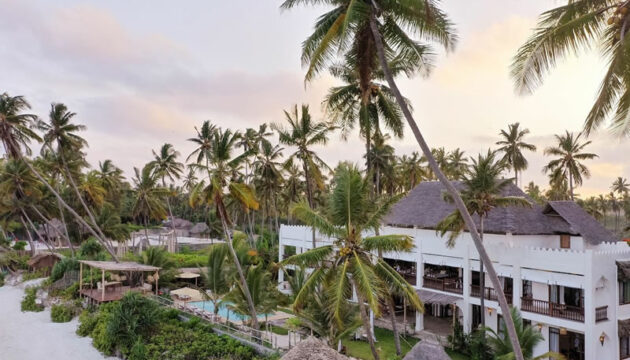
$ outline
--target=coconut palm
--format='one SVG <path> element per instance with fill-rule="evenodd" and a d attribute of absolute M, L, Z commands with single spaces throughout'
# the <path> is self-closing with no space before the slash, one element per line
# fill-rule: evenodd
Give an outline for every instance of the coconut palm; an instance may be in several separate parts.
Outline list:
<path fill-rule="evenodd" d="M 99 161 L 98 169 L 96 174 L 101 183 L 101 186 L 106 190 L 108 197 L 108 201 L 113 202 L 118 201 L 118 196 L 123 187 L 124 179 L 123 171 L 115 165 L 113 163 L 111 159 L 107 159 L 103 161 Z"/>
<path fill-rule="evenodd" d="M 387 134 L 383 134 L 378 131 L 373 135 L 373 145 L 370 149 L 370 153 L 366 153 L 366 162 L 372 165 L 367 167 L 373 170 L 372 172 L 368 171 L 367 176 L 374 179 L 374 188 L 377 196 L 381 195 L 383 181 L 386 176 L 395 176 L 394 167 L 395 156 L 394 153 L 395 151 L 393 147 L 386 142 L 391 137 Z"/>
<path fill-rule="evenodd" d="M 427 172 L 425 168 L 421 163 L 421 158 L 418 152 L 414 151 L 411 156 L 403 155 L 400 159 L 400 171 L 402 175 L 403 184 L 402 187 L 403 190 L 408 191 L 414 188 L 423 179 L 427 178 Z"/>
<path fill-rule="evenodd" d="M 228 262 L 228 258 L 230 253 L 229 248 L 223 244 L 216 244 L 211 246 L 209 253 L 208 262 L 206 268 L 202 269 L 201 273 L 205 288 L 209 289 L 210 293 L 208 295 L 214 306 L 214 314 L 216 315 L 222 305 L 222 299 L 225 294 L 227 294 L 231 287 L 231 270 Z"/>
<path fill-rule="evenodd" d="M 281 190 L 284 180 L 281 171 L 283 165 L 281 162 L 283 148 L 278 145 L 273 145 L 268 141 L 264 141 L 260 143 L 260 148 L 253 164 L 255 173 L 257 177 L 257 183 L 256 187 L 258 191 L 258 195 L 262 197 L 265 201 L 265 207 L 270 220 L 273 209 L 275 221 L 275 231 L 279 231 L 279 220 L 277 195 Z"/>
<path fill-rule="evenodd" d="M 193 138 L 190 138 L 187 140 L 193 142 L 196 146 L 195 150 L 187 157 L 186 161 L 188 161 L 192 158 L 196 156 L 196 163 L 201 163 L 209 161 L 211 155 L 213 136 L 217 126 L 211 124 L 210 121 L 204 121 L 200 130 L 195 126 L 195 131 L 197 132 L 197 136 Z"/>
<path fill-rule="evenodd" d="M 426 45 L 414 40 L 407 32 L 415 34 L 427 42 L 436 42 L 447 49 L 452 49 L 456 39 L 452 29 L 451 22 L 435 1 L 409 2 L 374 0 L 364 2 L 351 0 L 335 1 L 328 0 L 322 3 L 334 6 L 332 10 L 324 14 L 317 22 L 315 31 L 303 44 L 303 62 L 309 62 L 309 70 L 306 76 L 307 81 L 327 64 L 327 60 L 334 57 L 338 53 L 351 53 L 362 58 L 358 63 L 363 65 L 360 73 L 364 84 L 369 83 L 371 65 L 378 63 L 389 86 L 432 170 L 453 198 L 463 217 L 482 260 L 488 264 L 488 273 L 495 287 L 499 289 L 500 281 L 484 248 L 474 222 L 456 189 L 448 180 L 438 166 L 403 97 L 394 80 L 394 74 L 389 66 L 392 53 L 411 57 L 409 64 L 417 58 L 415 69 L 426 69 L 424 57 Z M 505 322 L 516 353 L 517 360 L 523 360 L 513 322 L 509 319 Z M 283 3 L 284 9 L 303 4 L 315 4 L 320 5 L 322 1 L 308 0 L 288 0 Z M 509 310 L 508 304 L 504 294 L 498 293 L 498 301 L 503 312 L 507 314 Z M 346 51 L 348 43 L 352 43 L 350 50 Z M 408 68 L 406 75 L 412 75 Z"/>
<path fill-rule="evenodd" d="M 526 360 L 535 360 L 552 359 L 563 360 L 566 358 L 561 354 L 553 352 L 548 352 L 535 357 L 533 355 L 535 347 L 541 342 L 545 340 L 543 335 L 536 329 L 530 325 L 525 325 L 519 311 L 515 308 L 510 308 L 510 316 L 515 325 L 517 332 L 518 340 L 523 352 L 523 355 Z M 505 329 L 497 332 L 488 327 L 483 330 L 490 334 L 489 340 L 489 344 L 493 351 L 497 360 L 510 360 L 515 358 L 512 344 L 507 340 Z"/>
<path fill-rule="evenodd" d="M 508 130 L 501 130 L 499 134 L 503 139 L 495 143 L 500 146 L 497 150 L 504 154 L 503 159 L 513 170 L 515 175 L 514 179 L 516 185 L 518 185 L 518 173 L 528 168 L 528 162 L 523 154 L 523 150 L 536 151 L 536 147 L 535 145 L 524 142 L 524 137 L 529 133 L 529 129 L 519 129 L 520 124 L 517 122 L 512 124 L 508 125 Z"/>
<path fill-rule="evenodd" d="M 296 151 L 288 158 L 301 161 L 305 179 L 307 194 L 307 200 L 310 206 L 314 207 L 313 196 L 313 183 L 320 189 L 324 188 L 324 183 L 320 168 L 328 168 L 324 161 L 312 150 L 312 147 L 318 145 L 325 145 L 328 141 L 328 136 L 334 127 L 326 123 L 313 121 L 310 114 L 308 105 L 302 105 L 299 112 L 298 108 L 295 104 L 291 112 L 284 111 L 285 117 L 290 127 L 285 129 L 282 125 L 274 124 L 271 126 L 278 132 L 280 144 L 297 147 Z"/>
<path fill-rule="evenodd" d="M 567 131 L 562 135 L 555 135 L 557 145 L 545 148 L 544 154 L 550 156 L 555 156 L 556 158 L 550 161 L 543 169 L 543 171 L 552 173 L 555 178 L 560 177 L 568 180 L 570 200 L 574 200 L 574 186 L 578 186 L 582 184 L 584 178 L 590 177 L 590 172 L 586 166 L 581 161 L 593 159 L 598 157 L 596 154 L 583 152 L 584 150 L 592 141 L 580 142 L 582 134 L 580 133 L 576 135 Z"/>
<path fill-rule="evenodd" d="M 412 286 L 407 282 L 381 258 L 373 254 L 377 252 L 409 252 L 413 247 L 413 240 L 407 235 L 364 236 L 364 232 L 378 230 L 382 219 L 388 212 L 392 204 L 401 197 L 396 197 L 376 202 L 370 199 L 369 180 L 363 179 L 357 167 L 342 163 L 336 170 L 333 182 L 334 186 L 325 212 L 316 212 L 303 202 L 296 204 L 292 210 L 295 216 L 308 225 L 314 227 L 323 234 L 334 238 L 334 244 L 315 248 L 303 253 L 291 256 L 283 261 L 283 265 L 292 264 L 314 268 L 299 293 L 295 296 L 293 307 L 298 310 L 310 300 L 309 296 L 316 287 L 328 288 L 333 319 L 340 325 L 344 322 L 342 312 L 346 307 L 354 289 L 358 299 L 361 317 L 374 359 L 380 358 L 376 350 L 368 316 L 368 309 L 380 315 L 380 302 L 390 296 L 389 286 L 394 287 L 418 312 L 424 309 Z"/>
<path fill-rule="evenodd" d="M 132 209 L 132 216 L 141 220 L 144 225 L 146 241 L 148 241 L 148 224 L 150 220 L 162 220 L 166 218 L 167 212 L 162 201 L 168 195 L 169 190 L 160 185 L 160 179 L 154 171 L 151 165 L 147 164 L 141 170 L 134 168 L 135 177 L 132 179 L 133 185 L 133 195 L 134 201 Z"/>
<path fill-rule="evenodd" d="M 462 180 L 463 188 L 460 194 L 470 214 L 476 214 L 479 219 L 479 233 L 482 240 L 484 233 L 484 222 L 491 210 L 497 207 L 518 206 L 532 206 L 525 197 L 509 196 L 504 196 L 503 192 L 512 180 L 501 178 L 501 174 L 505 169 L 507 165 L 503 160 L 497 160 L 495 152 L 488 150 L 486 155 L 479 154 L 477 159 L 473 159 L 469 171 Z M 444 237 L 448 232 L 448 246 L 454 246 L 457 237 L 466 229 L 466 225 L 459 210 L 455 210 L 440 222 L 437 227 L 439 233 Z M 485 281 L 484 264 L 483 259 L 480 263 L 480 302 L 482 314 L 484 313 Z M 502 292 L 502 287 L 494 287 L 497 293 Z M 485 317 L 481 316 L 481 324 L 485 326 Z M 447 195 L 447 200 L 452 201 L 451 197 Z"/>
<path fill-rule="evenodd" d="M 191 191 L 189 202 L 192 207 L 203 205 L 214 205 L 217 214 L 222 224 L 224 235 L 238 273 L 241 288 L 247 301 L 253 327 L 258 329 L 258 323 L 255 306 L 247 285 L 245 274 L 232 244 L 232 222 L 225 206 L 225 199 L 228 195 L 247 209 L 258 209 L 259 205 L 253 191 L 248 185 L 234 180 L 232 176 L 232 170 L 246 159 L 246 153 L 233 159 L 232 154 L 237 142 L 240 138 L 240 134 L 227 129 L 215 128 L 207 147 L 208 151 L 199 160 L 205 160 L 206 166 L 199 163 L 194 165 L 201 170 L 207 172 L 208 182 L 202 181 Z"/>
<path fill-rule="evenodd" d="M 630 104 L 628 93 L 629 89 L 627 67 L 630 61 L 628 57 L 629 38 L 626 33 L 630 30 L 629 22 L 628 3 L 624 1 L 569 1 L 563 5 L 545 12 L 540 16 L 538 24 L 532 36 L 521 46 L 512 63 L 511 74 L 517 91 L 522 94 L 532 93 L 542 82 L 547 73 L 560 59 L 588 48 L 597 47 L 607 60 L 608 68 L 601 83 L 596 99 L 585 120 L 584 129 L 587 135 L 599 127 L 610 117 L 611 127 L 620 135 L 628 136 L 630 128 L 629 116 Z"/>
<path fill-rule="evenodd" d="M 23 96 L 10 97 L 6 92 L 0 95 L 0 139 L 4 147 L 5 153 L 12 158 L 21 158 L 24 151 L 28 155 L 32 154 L 29 145 L 31 141 L 41 142 L 41 139 L 34 130 L 39 129 L 40 123 L 37 116 L 33 114 L 22 113 L 27 110 L 30 110 L 31 106 Z"/>
<path fill-rule="evenodd" d="M 541 191 L 540 187 L 537 185 L 532 181 L 530 181 L 530 182 L 525 188 L 525 193 L 535 201 L 540 204 L 544 202 L 544 196 Z"/>
<path fill-rule="evenodd" d="M 452 179 L 457 180 L 461 179 L 465 175 L 468 170 L 468 161 L 465 155 L 464 151 L 462 151 L 458 148 L 449 153 L 447 157 L 447 167 L 449 172 Z"/>
<path fill-rule="evenodd" d="M 627 179 L 626 179 L 622 177 L 618 177 L 613 183 L 611 187 L 611 190 L 616 193 L 621 197 L 627 196 L 630 190 L 630 184 L 628 184 Z"/>
<path fill-rule="evenodd" d="M 155 175 L 161 179 L 162 187 L 167 189 L 166 178 L 168 178 L 171 183 L 180 178 L 183 172 L 184 165 L 176 160 L 180 154 L 173 148 L 172 144 L 164 143 L 158 152 L 152 151 L 154 158 L 149 164 L 149 165 L 155 173 Z M 175 241 L 177 241 L 174 218 L 169 198 L 171 194 L 167 194 L 165 200 L 167 205 L 168 213 Z"/>

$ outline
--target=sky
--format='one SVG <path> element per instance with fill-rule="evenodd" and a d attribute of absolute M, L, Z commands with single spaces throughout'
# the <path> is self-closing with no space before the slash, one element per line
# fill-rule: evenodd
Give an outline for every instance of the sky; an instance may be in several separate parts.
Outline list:
<path fill-rule="evenodd" d="M 328 89 L 338 83 L 326 74 L 305 86 L 303 78 L 305 72 L 300 61 L 301 43 L 310 33 L 315 20 L 326 7 L 304 8 L 281 11 L 277 0 L 206 1 L 120 0 L 99 1 L 49 0 L 0 0 L 0 92 L 26 96 L 36 114 L 46 118 L 51 102 L 63 102 L 77 115 L 75 120 L 89 127 L 83 135 L 89 142 L 88 159 L 93 165 L 110 158 L 129 175 L 152 158 L 151 150 L 170 142 L 185 157 L 193 150 L 192 144 L 185 139 L 195 136 L 195 127 L 208 120 L 217 125 L 237 129 L 256 128 L 263 123 L 283 123 L 283 110 L 298 104 L 309 104 L 316 119 L 325 120 L 320 104 Z M 444 0 L 442 5 L 456 25 L 459 41 L 454 52 L 437 54 L 434 69 L 428 78 L 399 79 L 399 84 L 404 95 L 411 100 L 417 121 L 431 147 L 460 148 L 472 156 L 494 146 L 500 130 L 515 122 L 531 130 L 529 141 L 538 147 L 538 152 L 527 154 L 531 166 L 522 175 L 522 183 L 533 181 L 545 187 L 548 180 L 541 170 L 547 160 L 542 150 L 554 143 L 554 135 L 566 131 L 579 131 L 593 100 L 606 64 L 595 51 L 585 52 L 561 62 L 534 95 L 522 96 L 515 94 L 509 75 L 509 65 L 518 48 L 530 35 L 539 14 L 564 2 L 551 0 L 478 0 L 471 2 Z M 587 149 L 599 155 L 599 159 L 587 162 L 592 175 L 577 192 L 584 196 L 609 191 L 610 184 L 617 176 L 630 177 L 630 168 L 625 160 L 630 149 L 630 139 L 617 139 L 604 129 L 591 137 L 592 143 Z M 364 144 L 356 132 L 345 142 L 335 134 L 329 144 L 316 150 L 331 166 L 344 159 L 359 163 L 364 151 Z M 399 155 L 419 150 L 407 128 L 405 138 L 391 142 Z"/>

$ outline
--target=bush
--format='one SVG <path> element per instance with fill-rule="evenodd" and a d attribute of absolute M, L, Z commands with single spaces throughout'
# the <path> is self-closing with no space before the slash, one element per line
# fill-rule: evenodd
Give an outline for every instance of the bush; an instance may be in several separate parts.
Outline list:
<path fill-rule="evenodd" d="M 5 273 L 0 272 L 0 287 L 4 286 L 5 277 Z"/>
<path fill-rule="evenodd" d="M 52 322 L 58 323 L 62 323 L 71 321 L 75 314 L 75 310 L 73 306 L 66 304 L 61 304 L 57 305 L 53 305 L 51 309 L 51 318 Z"/>
<path fill-rule="evenodd" d="M 96 260 L 102 257 L 103 248 L 99 242 L 93 237 L 91 237 L 81 244 L 79 251 L 79 255 L 84 258 Z"/>
<path fill-rule="evenodd" d="M 79 317 L 79 325 L 76 331 L 76 334 L 83 337 L 88 336 L 92 333 L 98 322 L 98 314 L 87 309 L 83 310 Z"/>
<path fill-rule="evenodd" d="M 21 251 L 25 250 L 27 243 L 24 241 L 17 241 L 13 246 L 12 248 L 17 251 Z"/>
<path fill-rule="evenodd" d="M 25 289 L 25 296 L 21 303 L 21 312 L 29 311 L 34 312 L 39 312 L 44 310 L 44 306 L 36 303 L 36 294 L 39 287 L 29 287 Z"/>
<path fill-rule="evenodd" d="M 27 281 L 41 278 L 46 277 L 45 274 L 45 270 L 43 269 L 39 269 L 41 270 L 36 270 L 38 271 L 24 273 L 22 276 L 22 281 Z"/>
<path fill-rule="evenodd" d="M 79 270 L 79 262 L 75 259 L 66 257 L 57 262 L 52 269 L 50 277 L 51 281 L 54 282 L 61 279 L 67 271 L 74 270 Z"/>
<path fill-rule="evenodd" d="M 128 355 L 136 342 L 148 336 L 155 326 L 157 321 L 158 311 L 158 305 L 154 302 L 137 293 L 129 292 L 118 302 L 114 305 L 107 323 L 106 331 L 106 335 L 112 343 L 115 343 L 117 348 L 123 355 Z"/>

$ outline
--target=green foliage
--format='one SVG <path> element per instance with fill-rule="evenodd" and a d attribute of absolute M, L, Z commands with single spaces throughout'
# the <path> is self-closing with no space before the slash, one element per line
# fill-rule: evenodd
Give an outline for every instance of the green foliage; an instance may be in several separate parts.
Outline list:
<path fill-rule="evenodd" d="M 374 330 L 376 339 L 378 339 L 378 346 L 380 355 L 382 359 L 395 359 L 396 353 L 394 341 L 393 332 L 386 329 L 375 327 Z M 346 339 L 341 342 L 346 348 L 346 354 L 349 356 L 361 359 L 373 359 L 368 343 L 366 341 Z M 420 340 L 412 337 L 405 337 L 401 342 L 402 353 L 405 354 Z"/>
<path fill-rule="evenodd" d="M 58 323 L 62 323 L 71 321 L 75 314 L 76 310 L 72 305 L 66 304 L 59 304 L 57 305 L 53 305 L 51 309 L 51 321 Z"/>
<path fill-rule="evenodd" d="M 103 248 L 95 238 L 91 237 L 84 241 L 81 245 L 79 251 L 79 255 L 84 258 L 89 259 L 95 259 L 100 256 L 98 255 L 103 252 Z"/>
<path fill-rule="evenodd" d="M 208 256 L 200 254 L 188 254 L 176 253 L 174 254 L 169 254 L 169 257 L 172 261 L 175 267 L 179 268 L 184 267 L 198 267 L 206 265 L 208 261 Z"/>
<path fill-rule="evenodd" d="M 128 357 L 126 358 L 129 360 L 146 360 L 147 358 L 147 351 L 146 347 L 141 340 L 138 339 L 132 348 Z"/>
<path fill-rule="evenodd" d="M 117 348 L 123 355 L 128 355 L 136 342 L 148 336 L 155 327 L 157 320 L 158 305 L 154 302 L 137 293 L 129 292 L 119 301 L 115 303 L 109 316 L 105 333 L 111 343 L 115 343 Z"/>
<path fill-rule="evenodd" d="M 22 281 L 27 281 L 41 278 L 46 277 L 45 274 L 45 270 L 43 269 L 41 269 L 36 271 L 24 273 L 22 276 Z"/>
<path fill-rule="evenodd" d="M 455 323 L 453 329 L 453 334 L 448 335 L 447 339 L 448 343 L 448 347 L 453 350 L 463 353 L 467 352 L 469 347 L 470 338 L 468 334 L 466 334 L 458 318 L 456 318 Z"/>
<path fill-rule="evenodd" d="M 14 250 L 19 251 L 23 251 L 25 248 L 27 244 L 25 241 L 17 241 L 12 247 Z"/>
<path fill-rule="evenodd" d="M 36 294 L 39 287 L 29 287 L 25 289 L 25 295 L 21 303 L 21 311 L 23 312 L 27 311 L 34 312 L 39 312 L 44 310 L 44 306 L 36 303 Z"/>
<path fill-rule="evenodd" d="M 97 315 L 101 312 L 96 313 L 87 309 L 82 311 L 79 317 L 79 325 L 76 332 L 78 335 L 83 337 L 88 336 L 92 333 L 99 320 Z M 103 311 L 103 308 L 100 309 Z"/>
<path fill-rule="evenodd" d="M 6 273 L 0 272 L 0 287 L 4 286 L 5 274 Z"/>
<path fill-rule="evenodd" d="M 65 257 L 55 264 L 51 271 L 50 278 L 51 281 L 54 282 L 62 278 L 67 271 L 72 270 L 79 270 L 79 262 L 73 258 Z M 83 251 L 83 245 L 82 248 Z"/>

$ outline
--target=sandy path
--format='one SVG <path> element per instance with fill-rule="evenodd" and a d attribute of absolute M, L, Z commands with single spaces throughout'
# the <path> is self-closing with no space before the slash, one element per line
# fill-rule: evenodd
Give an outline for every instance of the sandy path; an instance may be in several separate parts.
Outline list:
<path fill-rule="evenodd" d="M 68 323 L 51 323 L 49 309 L 37 313 L 20 311 L 20 303 L 24 294 L 23 285 L 14 287 L 7 285 L 0 287 L 0 360 L 66 360 L 73 359 L 92 360 L 115 359 L 103 357 L 91 344 L 91 338 L 82 338 L 75 334 L 78 323 L 76 319 Z"/>

